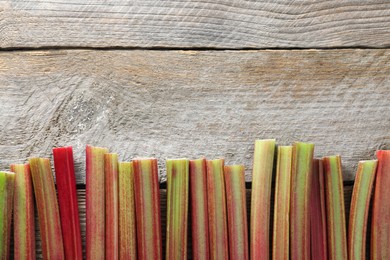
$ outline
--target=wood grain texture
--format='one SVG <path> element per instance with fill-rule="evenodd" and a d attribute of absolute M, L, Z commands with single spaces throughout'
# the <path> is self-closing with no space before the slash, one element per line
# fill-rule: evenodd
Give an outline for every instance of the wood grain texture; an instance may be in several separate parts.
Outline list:
<path fill-rule="evenodd" d="M 73 145 L 77 183 L 85 183 L 85 144 L 107 147 L 112 152 L 119 152 L 119 160 L 129 160 L 135 157 L 155 157 L 159 159 L 160 181 L 165 181 L 164 162 L 165 158 L 197 158 L 204 156 L 210 159 L 224 157 L 227 164 L 244 164 L 247 170 L 246 180 L 251 181 L 254 139 L 276 138 L 279 145 L 286 145 L 296 141 L 315 142 L 315 157 L 334 154 L 342 154 L 344 180 L 353 180 L 358 160 L 372 159 L 376 149 L 390 149 L 390 50 L 343 50 L 263 51 L 99 51 L 76 50 L 67 51 L 0 52 L 0 120 L 2 127 L 0 134 L 0 168 L 6 169 L 10 163 L 23 163 L 30 156 L 51 157 L 51 149 L 56 146 Z"/>
<path fill-rule="evenodd" d="M 78 194 L 79 214 L 80 218 L 81 232 L 83 247 L 83 255 L 85 255 L 85 225 L 86 221 L 85 200 L 85 189 L 79 189 L 77 192 Z M 166 209 L 167 204 L 166 201 L 167 194 L 165 189 L 160 189 L 160 202 L 162 225 L 162 230 L 166 231 L 166 218 L 167 214 Z M 344 189 L 344 193 L 346 209 L 346 215 L 349 215 L 349 207 L 352 194 L 353 185 L 345 185 Z M 42 256 L 40 237 L 38 225 L 37 213 L 35 211 L 36 221 L 36 228 L 37 240 L 36 247 L 37 259 L 43 259 Z M 192 259 L 192 248 L 191 235 L 191 231 L 189 228 L 189 237 L 187 245 L 188 257 L 190 259 Z M 250 206 L 251 190 L 247 188 L 246 193 L 246 197 L 248 216 L 250 211 Z M 163 245 L 165 245 L 166 237 L 166 232 L 162 232 Z M 11 241 L 11 257 L 13 253 L 13 244 Z M 273 208 L 274 204 L 272 202 L 271 207 L 271 213 L 273 213 Z M 248 226 L 249 224 L 249 218 L 248 219 Z M 162 248 L 165 250 L 165 247 Z M 371 221 L 369 218 L 369 222 Z"/>
<path fill-rule="evenodd" d="M 338 1 L 334 0 L 328 1 L 323 0 L 317 1 L 302 0 L 298 1 L 276 0 L 245 1 L 211 0 L 200 1 L 172 0 L 163 1 L 151 0 L 142 1 L 138 0 L 133 1 L 117 0 L 108 2 L 100 0 L 83 1 L 79 0 L 0 0 L 0 48 L 47 47 L 59 46 L 68 47 L 147 47 L 170 48 L 276 48 L 295 47 L 299 48 L 334 47 L 386 47 L 390 46 L 390 2 L 385 0 L 356 1 L 352 0 Z"/>

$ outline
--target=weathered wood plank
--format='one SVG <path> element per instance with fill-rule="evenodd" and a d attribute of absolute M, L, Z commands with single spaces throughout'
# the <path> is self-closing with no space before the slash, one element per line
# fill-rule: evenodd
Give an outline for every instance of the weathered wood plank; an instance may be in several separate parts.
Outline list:
<path fill-rule="evenodd" d="M 241 0 L 191 1 L 178 0 L 158 1 L 154 0 L 140 1 L 128 1 L 120 0 L 112 1 L 92 0 L 88 1 L 76 0 L 67 1 L 61 0 L 0 0 L 0 48 L 43 47 L 61 46 L 96 47 L 157 47 L 180 48 L 277 48 L 296 47 L 300 48 L 365 46 L 372 47 L 381 47 L 390 46 L 390 2 L 385 0 L 355 1 L 351 0 L 339 1 L 318 1 L 302 0 L 298 1 L 278 0 L 245 1 Z"/>
<path fill-rule="evenodd" d="M 86 243 L 85 241 L 86 223 L 85 196 L 85 189 L 79 189 L 78 192 L 79 214 L 80 218 L 81 232 L 83 248 L 83 253 L 85 256 L 85 247 Z M 163 251 L 165 252 L 166 226 L 166 214 L 167 216 L 166 208 L 166 190 L 161 188 L 160 193 L 160 199 L 162 231 L 163 247 Z M 344 190 L 345 203 L 346 211 L 346 220 L 348 221 L 350 202 L 351 199 L 353 186 L 349 185 L 345 185 Z M 37 212 L 36 215 L 36 229 L 37 239 L 36 245 L 37 259 L 43 259 L 42 257 L 41 244 L 40 240 L 38 223 Z M 192 259 L 191 229 L 189 225 L 188 234 L 188 244 L 187 242 L 188 259 Z M 249 223 L 251 194 L 251 190 L 248 189 L 246 193 L 246 198 L 248 214 L 248 228 L 250 228 Z M 271 207 L 271 214 L 273 217 L 273 208 L 274 204 L 272 202 Z M 370 224 L 368 227 L 368 235 L 370 230 Z M 11 255 L 13 250 L 11 249 Z M 271 226 L 272 222 L 271 220 Z M 272 230 L 272 225 L 271 229 Z"/>
<path fill-rule="evenodd" d="M 202 156 L 210 158 L 225 157 L 227 164 L 238 163 L 247 167 L 247 180 L 250 180 L 254 140 L 258 138 L 276 138 L 279 144 L 289 144 L 295 141 L 310 141 L 316 143 L 315 156 L 342 154 L 345 180 L 352 180 L 358 160 L 373 158 L 375 149 L 390 149 L 390 50 L 221 51 L 95 51 L 73 50 L 60 51 L 0 52 L 0 121 L 2 126 L 0 133 L 0 168 L 7 168 L 10 163 L 24 162 L 29 156 L 51 156 L 51 148 L 55 146 L 72 145 L 75 152 L 77 183 L 85 183 L 85 144 L 104 146 L 119 153 L 122 161 L 138 156 L 154 156 L 160 159 L 161 181 L 165 180 L 164 159 L 178 157 L 196 158 Z"/>

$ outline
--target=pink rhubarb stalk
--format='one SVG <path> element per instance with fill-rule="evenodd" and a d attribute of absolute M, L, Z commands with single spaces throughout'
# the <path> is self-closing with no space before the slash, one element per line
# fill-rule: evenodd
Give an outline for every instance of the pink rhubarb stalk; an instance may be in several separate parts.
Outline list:
<path fill-rule="evenodd" d="M 137 260 L 137 250 L 136 246 L 137 241 L 136 236 L 135 208 L 134 185 L 134 171 L 132 162 L 122 162 L 118 164 L 119 184 L 119 259 L 133 260 Z"/>
<path fill-rule="evenodd" d="M 377 152 L 378 163 L 376 176 L 372 215 L 371 238 L 371 259 L 390 259 L 390 196 L 389 190 L 390 184 L 390 150 L 382 150 Z"/>
<path fill-rule="evenodd" d="M 193 259 L 196 260 L 209 259 L 210 254 L 209 251 L 209 238 L 208 215 L 207 192 L 207 176 L 206 159 L 199 159 L 197 160 L 191 160 L 189 166 L 190 164 L 190 190 L 191 210 L 192 244 Z"/>
<path fill-rule="evenodd" d="M 236 259 L 245 260 L 249 259 L 247 217 L 246 200 L 245 177 L 245 168 L 241 165 L 236 165 L 232 166 L 224 166 L 224 173 L 226 188 L 227 203 L 229 240 L 229 251 L 230 259 Z"/>
<path fill-rule="evenodd" d="M 250 245 L 251 259 L 255 260 L 260 259 L 270 259 L 270 215 L 271 193 L 271 184 L 274 159 L 275 142 L 274 138 L 269 140 L 259 140 L 255 141 L 254 156 L 252 178 L 252 198 L 251 203 L 250 234 Z"/>
<path fill-rule="evenodd" d="M 157 161 L 156 159 L 133 159 L 134 173 L 135 203 L 136 207 L 137 238 L 138 244 L 137 250 L 138 254 L 138 259 L 145 260 L 153 259 L 156 260 L 162 259 L 162 244 L 161 221 L 160 204 L 159 183 Z"/>
<path fill-rule="evenodd" d="M 325 198 L 325 185 L 323 165 L 322 160 L 314 159 L 313 162 L 311 191 L 310 206 L 310 213 L 311 247 L 311 253 L 312 259 L 323 260 L 327 260 L 327 244 L 326 221 Z"/>
<path fill-rule="evenodd" d="M 331 260 L 348 259 L 347 246 L 346 226 L 345 217 L 344 195 L 343 188 L 343 182 L 340 156 L 329 156 L 323 158 L 326 198 L 327 226 L 328 258 Z"/>
<path fill-rule="evenodd" d="M 10 246 L 11 230 L 12 213 L 13 203 L 14 185 L 15 173 L 11 172 L 0 171 L 0 259 L 9 259 Z"/>
<path fill-rule="evenodd" d="M 31 158 L 29 161 L 33 183 L 35 197 L 38 214 L 38 219 L 42 244 L 42 251 L 44 259 L 65 259 L 64 254 L 63 242 L 59 211 L 58 206 L 56 192 L 54 184 L 54 179 L 52 173 L 49 159 L 45 158 Z"/>
<path fill-rule="evenodd" d="M 86 260 L 100 260 L 105 259 L 105 193 L 104 154 L 108 153 L 108 149 L 99 147 L 95 147 L 87 145 L 86 150 Z"/>
<path fill-rule="evenodd" d="M 289 230 L 290 196 L 291 176 L 292 158 L 292 146 L 279 146 L 278 151 L 276 173 L 275 199 L 274 208 L 273 238 L 272 259 L 277 260 L 282 260 L 289 259 Z"/>
<path fill-rule="evenodd" d="M 311 176 L 314 144 L 298 142 L 293 145 L 292 165 L 291 186 L 291 207 L 290 222 L 291 260 L 310 260 L 310 202 L 309 200 L 311 192 Z"/>
<path fill-rule="evenodd" d="M 31 176 L 30 168 L 29 164 L 12 164 L 10 168 L 15 174 L 14 201 L 14 217 L 13 221 L 14 231 L 14 259 L 19 260 L 17 259 L 35 260 L 36 256 L 35 250 L 35 234 L 34 203 L 33 186 Z"/>
<path fill-rule="evenodd" d="M 72 146 L 70 147 L 53 148 L 54 165 L 55 169 L 58 198 L 60 212 L 62 232 L 64 243 L 65 259 L 83 260 L 82 255 L 81 238 L 77 198 L 74 165 Z"/>
<path fill-rule="evenodd" d="M 209 222 L 210 259 L 229 259 L 228 246 L 227 214 L 226 211 L 226 200 L 224 176 L 224 159 L 207 160 L 207 181 Z"/>
<path fill-rule="evenodd" d="M 118 186 L 118 155 L 114 153 L 109 153 L 104 155 L 105 167 L 105 208 L 106 212 L 105 216 L 105 225 L 106 229 L 105 238 L 105 252 L 106 258 L 111 260 L 118 259 L 119 255 L 119 202 L 118 195 L 119 197 Z"/>
<path fill-rule="evenodd" d="M 178 159 L 174 160 L 166 160 L 167 182 L 167 225 L 166 248 L 166 259 L 187 259 L 187 237 L 188 215 L 188 208 L 189 172 L 189 161 L 186 159 Z"/>
<path fill-rule="evenodd" d="M 366 233 L 368 216 L 370 201 L 377 165 L 377 160 L 359 161 L 354 184 L 351 202 L 349 223 L 348 236 L 348 250 L 349 260 L 366 259 Z"/>

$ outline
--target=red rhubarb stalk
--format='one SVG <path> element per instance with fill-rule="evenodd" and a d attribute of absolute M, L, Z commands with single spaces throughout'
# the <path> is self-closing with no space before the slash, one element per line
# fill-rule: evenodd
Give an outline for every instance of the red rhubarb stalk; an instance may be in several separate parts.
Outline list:
<path fill-rule="evenodd" d="M 157 162 L 157 159 L 133 159 L 134 173 L 135 203 L 136 207 L 137 238 L 138 244 L 138 259 L 145 260 L 153 259 L 157 260 L 162 259 L 162 242 L 161 225 L 160 202 L 159 186 Z"/>
<path fill-rule="evenodd" d="M 167 226 L 166 249 L 166 259 L 187 259 L 187 236 L 188 214 L 188 208 L 189 170 L 189 161 L 186 159 L 178 159 L 174 160 L 166 160 L 167 182 Z"/>
<path fill-rule="evenodd" d="M 276 173 L 275 199 L 274 208 L 274 216 L 273 237 L 272 258 L 275 260 L 282 260 L 289 259 L 289 227 L 290 197 L 291 176 L 292 158 L 292 146 L 279 146 L 278 151 Z"/>
<path fill-rule="evenodd" d="M 118 164 L 119 184 L 119 259 L 133 260 L 137 260 L 136 237 L 135 209 L 134 192 L 134 171 L 132 162 L 122 162 Z"/>
<path fill-rule="evenodd" d="M 347 246 L 346 226 L 345 217 L 344 195 L 343 188 L 343 182 L 340 156 L 330 156 L 323 159 L 325 182 L 326 200 L 327 223 L 328 251 L 328 258 L 331 260 L 348 259 Z"/>
<path fill-rule="evenodd" d="M 373 202 L 371 236 L 371 259 L 390 259 L 390 196 L 389 190 L 390 184 L 390 150 L 377 151 L 378 162 L 375 185 L 375 190 Z"/>
<path fill-rule="evenodd" d="M 306 260 L 310 259 L 310 202 L 309 200 L 311 192 L 311 176 L 314 145 L 309 143 L 304 143 L 298 142 L 293 145 L 292 165 L 291 186 L 291 208 L 290 221 L 291 227 L 290 232 L 291 250 L 291 260 Z"/>
<path fill-rule="evenodd" d="M 236 165 L 232 166 L 224 166 L 224 173 L 226 188 L 227 203 L 229 240 L 229 251 L 230 259 L 236 259 L 245 260 L 249 259 L 248 244 L 247 216 L 246 201 L 245 176 L 245 168 L 241 165 Z"/>
<path fill-rule="evenodd" d="M 273 168 L 275 144 L 274 138 L 269 140 L 259 140 L 255 141 L 254 156 L 252 178 L 252 191 L 250 228 L 250 245 L 251 259 L 270 259 L 270 212 L 271 190 L 271 184 Z"/>
<path fill-rule="evenodd" d="M 73 260 L 83 259 L 82 255 L 81 238 L 77 198 L 73 155 L 72 147 L 53 148 L 54 165 L 55 169 L 58 198 L 60 212 L 62 232 L 64 244 L 65 259 L 75 259 Z"/>
<path fill-rule="evenodd" d="M 34 204 L 33 186 L 29 164 L 11 164 L 11 171 L 15 173 L 14 202 L 14 217 L 13 221 L 14 231 L 14 259 L 18 259 L 35 260 L 36 256 L 35 251 L 35 239 Z"/>
<path fill-rule="evenodd" d="M 119 255 L 119 205 L 118 178 L 118 155 L 114 153 L 104 154 L 105 168 L 105 198 L 106 212 L 105 223 L 106 231 L 105 235 L 106 259 L 118 259 Z"/>
<path fill-rule="evenodd" d="M 208 215 L 207 192 L 207 176 L 206 159 L 200 159 L 196 160 L 190 160 L 190 185 L 191 215 L 192 237 L 192 246 L 193 256 L 194 260 L 209 259 L 209 238 Z"/>
<path fill-rule="evenodd" d="M 87 145 L 86 150 L 86 256 L 87 260 L 94 260 L 105 259 L 105 195 L 104 154 L 108 153 L 108 149 L 105 148 L 95 147 Z"/>
<path fill-rule="evenodd" d="M 11 230 L 12 213 L 13 203 L 14 185 L 15 173 L 11 172 L 0 171 L 0 259 L 5 259 L 3 260 L 9 259 L 10 246 Z"/>
<path fill-rule="evenodd" d="M 310 205 L 310 219 L 311 241 L 311 253 L 312 259 L 325 260 L 327 259 L 327 248 L 326 221 L 325 198 L 325 184 L 323 166 L 322 160 L 315 159 L 313 160 L 312 179 Z"/>
<path fill-rule="evenodd" d="M 210 259 L 229 259 L 228 246 L 227 214 L 226 211 L 226 200 L 224 176 L 224 159 L 207 160 L 207 181 L 209 221 L 210 250 Z"/>
<path fill-rule="evenodd" d="M 65 259 L 64 254 L 63 242 L 58 205 L 57 200 L 55 187 L 49 159 L 45 158 L 31 158 L 29 161 L 33 183 L 34 191 L 38 213 L 38 219 L 42 245 L 42 251 L 44 259 Z"/>
<path fill-rule="evenodd" d="M 359 161 L 354 184 L 351 202 L 349 223 L 348 236 L 348 251 L 349 259 L 354 260 L 366 258 L 366 233 L 368 216 L 371 194 L 376 172 L 377 160 Z"/>

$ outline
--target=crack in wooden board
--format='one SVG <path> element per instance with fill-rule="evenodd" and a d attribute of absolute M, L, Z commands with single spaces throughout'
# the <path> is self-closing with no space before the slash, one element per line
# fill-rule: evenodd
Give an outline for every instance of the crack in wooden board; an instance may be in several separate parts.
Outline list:
<path fill-rule="evenodd" d="M 111 4 L 104 1 L 92 0 L 52 1 L 46 0 L 30 1 L 1 0 L 0 5 L 0 48 L 75 47 L 95 47 L 184 48 L 231 48 L 235 49 L 248 48 L 324 48 L 347 47 L 390 47 L 390 4 L 387 0 L 364 1 L 357 2 L 352 0 L 338 1 L 313 1 L 305 0 L 299 1 L 277 0 L 246 1 L 238 0 L 191 1 L 177 0 L 158 1 L 154 0 L 142 1 L 130 1 L 119 0 Z"/>
<path fill-rule="evenodd" d="M 276 138 L 279 144 L 285 145 L 297 141 L 310 141 L 316 144 L 315 153 L 316 157 L 341 153 L 343 161 L 344 180 L 353 180 L 358 160 L 373 158 L 376 149 L 390 149 L 390 88 L 390 50 L 357 50 L 250 51 L 108 51 L 74 50 L 0 52 L 0 120 L 2 127 L 0 134 L 0 168 L 7 169 L 11 163 L 21 163 L 31 156 L 51 157 L 51 148 L 70 144 L 74 147 L 77 183 L 85 183 L 85 144 L 107 146 L 113 152 L 119 152 L 121 161 L 140 156 L 153 156 L 159 159 L 161 181 L 165 180 L 164 159 L 179 157 L 197 158 L 201 156 L 212 158 L 225 157 L 227 164 L 244 164 L 246 168 L 246 180 L 250 181 L 252 164 L 254 140 L 262 138 Z"/>

